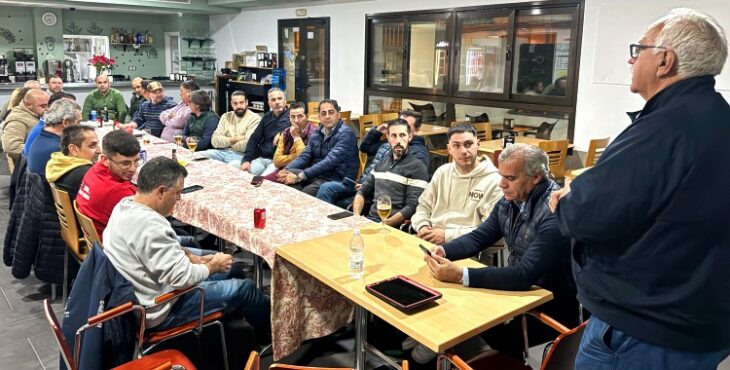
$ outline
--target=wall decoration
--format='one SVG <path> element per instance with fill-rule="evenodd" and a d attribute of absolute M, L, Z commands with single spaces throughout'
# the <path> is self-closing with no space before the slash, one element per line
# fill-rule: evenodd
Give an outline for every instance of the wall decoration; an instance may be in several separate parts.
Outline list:
<path fill-rule="evenodd" d="M 55 48 L 56 39 L 53 37 L 49 36 L 44 38 L 44 42 L 46 47 L 49 52 L 53 52 Z"/>
<path fill-rule="evenodd" d="M 57 22 L 57 17 L 54 13 L 50 12 L 45 12 L 41 17 L 42 22 L 47 26 L 54 26 Z"/>
<path fill-rule="evenodd" d="M 80 34 L 82 30 L 82 27 L 77 24 L 73 21 L 69 22 L 64 28 L 64 30 L 67 34 L 76 35 Z"/>
<path fill-rule="evenodd" d="M 157 49 L 153 47 L 150 47 L 147 51 L 147 57 L 150 59 L 157 59 L 159 58 Z"/>
<path fill-rule="evenodd" d="M 0 37 L 4 38 L 8 43 L 15 43 L 16 39 L 14 34 L 9 30 L 3 27 L 0 27 Z"/>
<path fill-rule="evenodd" d="M 101 28 L 95 23 L 97 22 L 92 22 L 91 26 L 87 29 L 87 32 L 92 35 L 101 35 L 103 32 L 103 28 Z"/>

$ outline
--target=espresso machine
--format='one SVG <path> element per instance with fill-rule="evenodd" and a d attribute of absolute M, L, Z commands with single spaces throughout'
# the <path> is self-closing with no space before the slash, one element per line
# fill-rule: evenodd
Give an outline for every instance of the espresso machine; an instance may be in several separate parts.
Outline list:
<path fill-rule="evenodd" d="M 76 82 L 76 78 L 77 74 L 75 64 L 73 60 L 69 59 L 65 59 L 63 62 L 62 71 L 62 78 L 65 83 L 69 83 Z"/>
<path fill-rule="evenodd" d="M 8 63 L 6 58 L 4 54 L 0 54 L 0 83 L 6 83 L 10 82 L 8 68 Z"/>
<path fill-rule="evenodd" d="M 50 59 L 44 62 L 44 69 L 46 74 L 46 78 L 49 79 L 54 76 L 57 76 L 63 78 L 63 74 L 62 70 L 63 68 L 63 64 L 61 60 Z"/>

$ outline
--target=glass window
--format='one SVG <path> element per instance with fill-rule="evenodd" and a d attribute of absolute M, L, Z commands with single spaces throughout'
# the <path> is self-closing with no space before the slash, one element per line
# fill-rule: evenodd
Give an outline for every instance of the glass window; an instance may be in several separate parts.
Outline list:
<path fill-rule="evenodd" d="M 455 120 L 459 122 L 464 121 L 481 122 L 486 118 L 488 122 L 492 123 L 493 137 L 499 137 L 499 132 L 509 128 L 502 127 L 505 119 L 512 119 L 514 123 L 512 131 L 519 135 L 524 135 L 524 132 L 532 132 L 537 131 L 542 127 L 542 135 L 547 134 L 544 138 L 552 140 L 568 139 L 568 131 L 569 115 L 566 113 L 551 111 L 500 108 L 494 107 L 455 104 Z"/>
<path fill-rule="evenodd" d="M 445 19 L 438 21 L 427 21 L 419 22 L 415 21 L 410 23 L 409 63 L 408 86 L 413 87 L 446 90 L 444 85 L 448 72 L 448 51 L 449 41 L 447 37 L 447 23 Z"/>
<path fill-rule="evenodd" d="M 405 41 L 404 28 L 404 23 L 372 23 L 370 32 L 371 46 L 371 65 L 370 82 L 374 85 L 397 86 L 402 86 L 403 68 L 403 57 Z"/>
<path fill-rule="evenodd" d="M 515 55 L 514 62 L 515 73 L 513 73 L 512 94 L 558 96 L 566 96 L 568 83 L 567 78 L 569 74 L 569 53 L 572 39 L 573 13 L 569 11 L 546 13 L 538 9 L 519 11 L 516 18 L 516 42 L 514 50 Z"/>
<path fill-rule="evenodd" d="M 460 19 L 460 33 L 461 37 L 460 48 L 459 81 L 458 86 L 460 91 L 472 91 L 496 93 L 503 93 L 506 61 L 509 16 L 492 16 L 484 15 L 479 17 Z"/>
<path fill-rule="evenodd" d="M 388 112 L 399 112 L 402 108 L 402 99 L 400 98 L 371 95 L 368 98 L 368 114 L 376 114 Z"/>

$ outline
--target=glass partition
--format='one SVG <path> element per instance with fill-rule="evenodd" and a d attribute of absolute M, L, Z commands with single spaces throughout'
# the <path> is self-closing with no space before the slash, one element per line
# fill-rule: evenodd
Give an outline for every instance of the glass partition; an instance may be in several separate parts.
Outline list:
<path fill-rule="evenodd" d="M 371 62 L 370 73 L 370 83 L 373 85 L 390 86 L 402 86 L 404 53 L 405 47 L 405 31 L 403 22 L 394 22 L 373 22 L 370 26 L 370 48 Z"/>
<path fill-rule="evenodd" d="M 409 46 L 409 60 L 408 87 L 435 89 L 446 90 L 445 84 L 448 73 L 448 49 L 449 43 L 447 35 L 447 20 L 440 20 L 436 21 L 414 21 L 409 24 L 410 39 Z"/>
<path fill-rule="evenodd" d="M 510 20 L 508 15 L 493 16 L 488 13 L 459 13 L 459 23 L 460 45 L 458 92 L 471 92 L 504 93 L 505 87 L 506 56 L 508 51 L 509 36 L 508 29 Z"/>

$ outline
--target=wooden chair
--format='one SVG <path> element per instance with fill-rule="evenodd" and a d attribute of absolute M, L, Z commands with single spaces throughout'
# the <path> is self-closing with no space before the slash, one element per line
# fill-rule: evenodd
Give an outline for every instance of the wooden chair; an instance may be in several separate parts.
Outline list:
<path fill-rule="evenodd" d="M 570 329 L 543 313 L 536 311 L 526 313 L 536 318 L 544 324 L 556 330 L 559 334 L 557 338 L 546 346 L 541 363 L 540 370 L 568 370 L 573 369 L 576 355 L 586 326 L 588 322 L 584 322 L 575 328 Z M 494 350 L 491 350 L 478 355 L 474 358 L 466 361 L 451 353 L 440 356 L 440 360 L 446 360 L 459 370 L 468 370 L 477 369 L 532 370 L 529 366 L 518 360 Z"/>
<path fill-rule="evenodd" d="M 399 113 L 395 112 L 397 113 L 381 113 L 380 116 L 380 121 L 381 123 L 385 123 L 396 119 L 399 118 Z"/>
<path fill-rule="evenodd" d="M 558 121 L 554 122 L 555 123 L 542 122 L 540 126 L 536 130 L 532 130 L 523 132 L 523 136 L 531 135 L 544 140 L 549 140 L 552 132 Z"/>
<path fill-rule="evenodd" d="M 593 166 L 598 160 L 601 156 L 605 150 L 609 143 L 610 138 L 608 136 L 607 138 L 597 139 L 592 139 L 589 144 L 585 165 L 583 168 L 569 171 L 566 175 L 567 179 L 568 178 L 574 179 L 578 175 L 583 172 L 588 168 Z"/>
<path fill-rule="evenodd" d="M 565 170 L 565 161 L 569 144 L 569 140 L 557 140 L 555 141 L 543 141 L 538 144 L 541 149 L 545 151 L 548 156 L 549 164 L 549 170 L 557 181 L 564 178 Z"/>
<path fill-rule="evenodd" d="M 69 254 L 80 264 L 82 263 L 88 253 L 90 244 L 87 244 L 85 237 L 80 237 L 79 229 L 73 205 L 67 192 L 58 188 L 54 183 L 50 183 L 50 186 L 61 229 L 61 235 L 66 245 L 66 249 L 64 255 L 64 275 L 62 298 L 65 303 L 68 291 Z"/>
<path fill-rule="evenodd" d="M 200 336 L 204 328 L 214 325 L 218 326 L 221 340 L 221 348 L 224 362 L 224 368 L 228 370 L 228 360 L 226 346 L 224 326 L 220 320 L 223 315 L 221 311 L 219 311 L 206 315 L 204 313 L 205 292 L 203 287 L 195 285 L 184 289 L 175 290 L 161 295 L 155 298 L 153 305 L 145 307 L 145 310 L 150 310 L 165 304 L 176 298 L 194 291 L 198 291 L 200 301 L 198 319 L 176 327 L 159 331 L 147 331 L 142 342 L 142 354 L 146 354 L 163 342 L 182 335 L 192 332 L 200 344 Z"/>
<path fill-rule="evenodd" d="M 347 124 L 349 124 L 351 121 L 351 111 L 341 111 L 340 114 L 340 118 Z"/>
<path fill-rule="evenodd" d="M 362 175 L 365 169 L 367 163 L 367 159 L 368 159 L 367 153 L 365 153 L 358 151 L 359 159 L 359 168 L 357 178 L 354 180 L 358 181 Z"/>
<path fill-rule="evenodd" d="M 82 333 L 89 328 L 94 328 L 109 320 L 136 310 L 140 317 L 140 327 L 138 331 L 138 346 L 144 333 L 145 312 L 144 308 L 138 305 L 133 305 L 132 301 L 103 312 L 88 319 L 86 323 L 78 330 L 75 339 L 74 353 L 72 354 L 68 343 L 63 333 L 49 300 L 45 299 L 43 303 L 46 318 L 50 325 L 56 341 L 59 347 L 61 358 L 69 370 L 77 370 L 79 366 L 80 347 Z M 114 370 L 161 370 L 172 369 L 174 365 L 180 366 L 190 370 L 196 369 L 193 363 L 182 353 L 176 350 L 164 350 L 144 357 L 133 359 L 129 362 L 113 369 Z"/>
<path fill-rule="evenodd" d="M 359 138 L 362 139 L 370 128 L 379 126 L 381 124 L 380 115 L 378 114 L 370 114 L 368 115 L 362 115 L 358 118 L 359 126 Z"/>
<path fill-rule="evenodd" d="M 319 102 L 308 102 L 307 105 L 307 109 L 308 115 L 313 115 L 317 116 L 319 112 Z"/>
<path fill-rule="evenodd" d="M 98 242 L 101 246 L 101 239 L 96 228 L 92 219 L 85 215 L 78 209 L 76 201 L 74 199 L 74 209 L 81 229 L 86 240 L 87 245 L 91 246 L 93 243 Z"/>
<path fill-rule="evenodd" d="M 302 366 L 273 363 L 269 368 L 269 370 L 354 370 L 351 368 L 336 368 L 314 367 Z M 252 351 L 250 355 L 244 368 L 244 370 L 260 370 L 260 357 L 257 351 Z M 401 369 L 404 370 L 409 370 L 408 361 L 403 359 Z"/>

